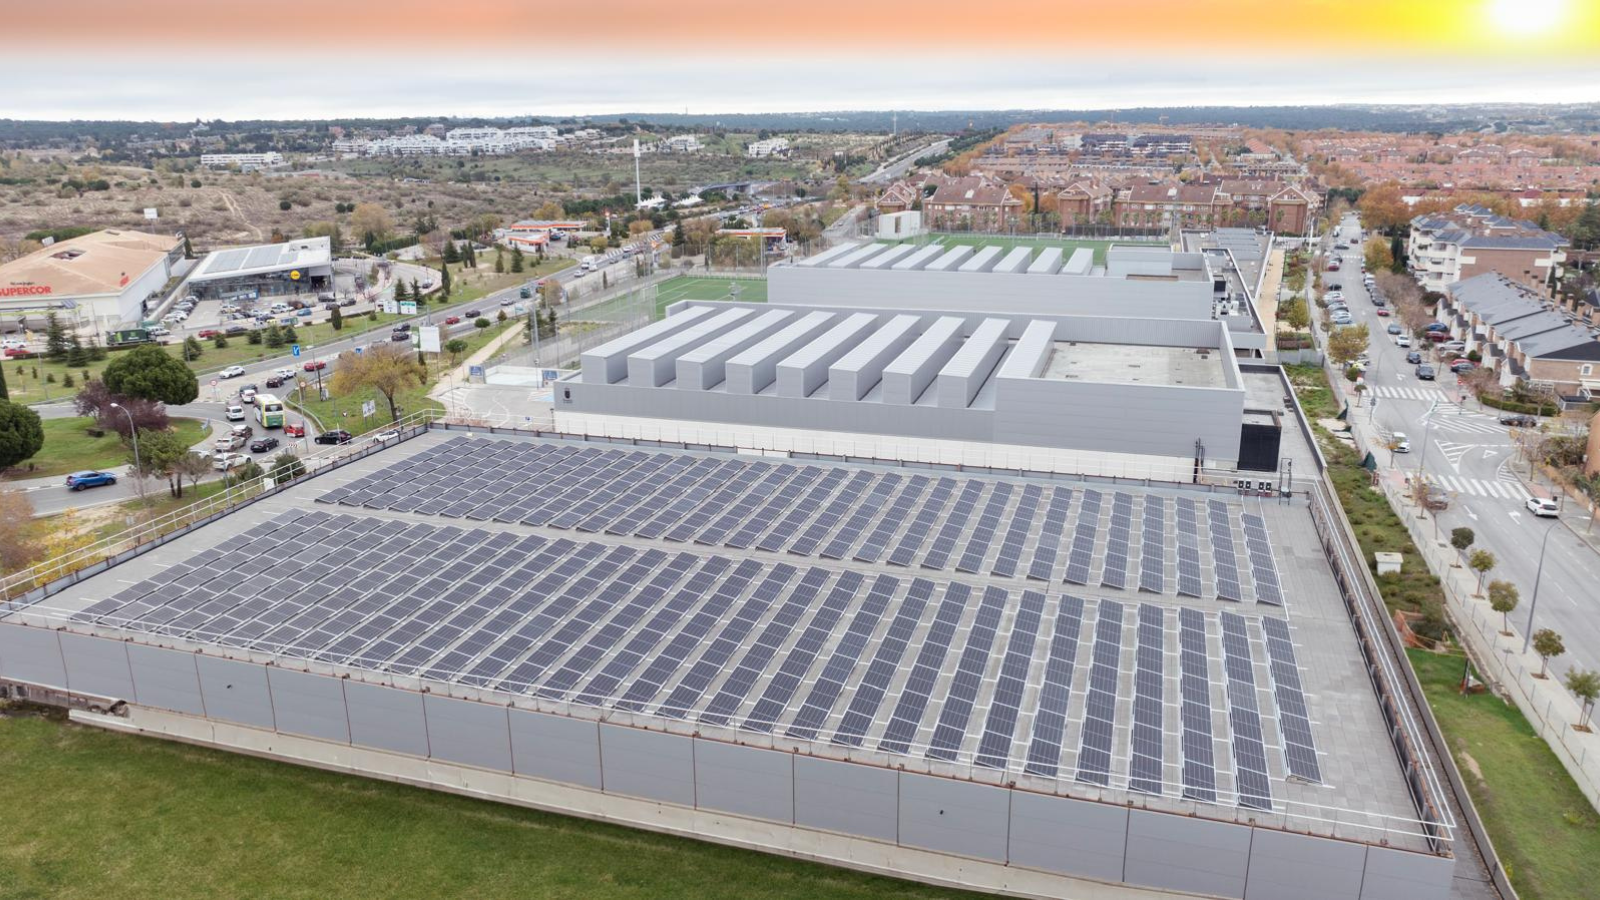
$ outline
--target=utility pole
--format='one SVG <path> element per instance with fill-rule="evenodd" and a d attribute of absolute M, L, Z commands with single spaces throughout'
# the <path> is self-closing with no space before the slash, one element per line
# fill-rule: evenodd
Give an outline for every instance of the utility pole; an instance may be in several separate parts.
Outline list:
<path fill-rule="evenodd" d="M 636 179 L 636 208 L 642 204 L 642 184 L 640 172 L 640 158 L 641 154 L 639 142 L 636 137 L 633 141 L 633 156 L 635 161 Z"/>
<path fill-rule="evenodd" d="M 140 460 L 139 448 L 136 425 L 130 412 L 124 407 L 114 402 L 109 405 L 122 412 L 128 420 L 135 459 L 134 468 L 134 479 L 141 501 L 145 493 L 143 479 L 142 464 Z"/>

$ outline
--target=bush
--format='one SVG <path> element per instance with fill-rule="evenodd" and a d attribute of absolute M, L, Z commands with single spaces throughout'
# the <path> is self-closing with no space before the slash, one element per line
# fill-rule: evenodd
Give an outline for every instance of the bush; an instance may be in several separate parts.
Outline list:
<path fill-rule="evenodd" d="M 479 329 L 486 329 L 492 324 L 489 319 L 480 317 L 474 321 L 474 326 Z"/>
<path fill-rule="evenodd" d="M 1509 412 L 1542 416 L 1556 416 L 1559 412 L 1559 408 L 1554 404 L 1543 404 L 1521 403 L 1502 397 L 1496 397 L 1490 394 L 1479 394 L 1478 399 L 1485 406 Z"/>
<path fill-rule="evenodd" d="M 261 345 L 263 341 L 261 330 L 253 329 L 246 334 L 247 344 L 252 345 Z"/>
<path fill-rule="evenodd" d="M 278 206 L 281 211 L 287 211 L 291 210 L 293 205 L 290 200 L 284 199 L 279 202 Z"/>

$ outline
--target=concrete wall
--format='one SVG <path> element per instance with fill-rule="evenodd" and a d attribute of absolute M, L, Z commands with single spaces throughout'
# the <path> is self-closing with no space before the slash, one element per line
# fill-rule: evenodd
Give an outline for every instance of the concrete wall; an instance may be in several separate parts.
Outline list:
<path fill-rule="evenodd" d="M 724 381 L 726 364 L 731 359 L 775 332 L 794 318 L 795 313 L 781 309 L 773 309 L 759 314 L 750 320 L 678 357 L 676 364 L 676 386 L 681 389 L 698 390 L 708 389 Z"/>
<path fill-rule="evenodd" d="M 1090 275 L 1057 274 L 1046 277 L 1020 272 L 963 272 L 935 268 L 953 253 L 959 256 L 948 266 L 955 269 L 968 260 L 971 248 L 957 248 L 916 270 L 910 265 L 921 253 L 911 255 L 887 270 L 815 268 L 799 266 L 774 266 L 768 273 L 769 302 L 816 307 L 866 308 L 974 314 L 1036 314 L 1109 316 L 1160 319 L 1211 319 L 1211 284 L 1207 281 L 1141 281 Z"/>
<path fill-rule="evenodd" d="M 879 317 L 873 314 L 859 313 L 849 316 L 836 324 L 822 335 L 775 364 L 778 395 L 787 398 L 806 398 L 828 379 L 830 366 L 872 334 Z"/>
<path fill-rule="evenodd" d="M 716 311 L 710 308 L 673 309 L 673 315 L 581 354 L 583 381 L 590 383 L 610 384 L 623 379 L 628 373 L 628 357 L 633 351 L 679 332 L 712 315 Z"/>
<path fill-rule="evenodd" d="M 727 361 L 724 372 L 729 393 L 751 394 L 760 392 L 777 380 L 777 363 L 808 344 L 822 334 L 824 330 L 835 322 L 835 315 L 827 312 L 812 312 Z"/>
<path fill-rule="evenodd" d="M 898 315 L 871 333 L 863 336 L 859 344 L 827 368 L 828 398 L 837 401 L 858 401 L 878 384 L 886 367 L 919 337 L 920 317 L 912 315 Z"/>
<path fill-rule="evenodd" d="M 78 672 L 79 690 L 132 680 L 145 697 L 131 713 L 136 726 L 147 717 L 154 733 L 367 774 L 516 802 L 555 790 L 579 792 L 559 810 L 657 829 L 675 808 L 746 819 L 746 828 L 713 832 L 708 819 L 682 831 L 737 844 L 804 855 L 850 865 L 875 844 L 895 860 L 884 868 L 903 876 L 947 883 L 951 866 L 974 875 L 952 882 L 988 890 L 1020 890 L 1005 867 L 1033 872 L 1026 896 L 1076 896 L 1084 887 L 1056 876 L 1252 900 L 1440 900 L 1448 896 L 1454 867 L 1449 860 L 1405 851 L 1081 800 L 535 712 L 197 654 L 0 623 L 0 678 L 73 691 L 68 672 Z M 159 672 L 164 689 L 145 693 L 139 672 Z M 815 849 L 831 841 L 851 843 L 854 853 L 819 853 Z M 773 826 L 800 831 L 773 842 Z"/>

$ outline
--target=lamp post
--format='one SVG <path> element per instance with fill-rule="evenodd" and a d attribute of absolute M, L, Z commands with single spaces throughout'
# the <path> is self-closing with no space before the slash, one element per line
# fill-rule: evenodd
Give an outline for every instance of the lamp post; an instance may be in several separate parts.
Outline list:
<path fill-rule="evenodd" d="M 1542 567 L 1549 538 L 1555 532 L 1558 521 L 1553 521 L 1547 529 L 1541 545 L 1527 623 L 1525 630 L 1525 641 L 1522 653 L 1526 654 L 1530 648 L 1533 629 L 1534 616 L 1536 612 L 1538 594 L 1542 573 Z"/>
<path fill-rule="evenodd" d="M 136 426 L 130 411 L 116 402 L 111 402 L 110 407 L 118 410 L 126 416 L 130 427 L 130 431 L 135 459 L 134 470 L 134 478 L 136 486 L 142 499 L 144 495 L 142 468 L 140 457 Z"/>

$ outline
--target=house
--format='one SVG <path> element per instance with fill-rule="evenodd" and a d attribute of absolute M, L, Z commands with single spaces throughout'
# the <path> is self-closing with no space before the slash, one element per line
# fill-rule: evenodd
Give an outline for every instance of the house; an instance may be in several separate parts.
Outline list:
<path fill-rule="evenodd" d="M 1600 391 L 1600 343 L 1588 331 L 1574 326 L 1552 302 L 1535 289 L 1499 273 L 1488 272 L 1448 285 L 1439 308 L 1439 318 L 1451 326 L 1451 333 L 1464 342 L 1467 350 L 1480 352 L 1483 365 L 1496 370 L 1503 386 L 1522 380 L 1536 386 L 1549 387 L 1562 396 L 1587 395 Z"/>
<path fill-rule="evenodd" d="M 998 232 L 1010 230 L 1017 224 L 1024 208 L 1023 202 L 1010 194 L 1007 184 L 980 176 L 965 176 L 939 184 L 934 193 L 923 201 L 923 224 L 934 230 L 975 231 Z"/>
<path fill-rule="evenodd" d="M 889 214 L 909 211 L 917 207 L 921 198 L 921 192 L 919 187 L 909 182 L 901 181 L 890 185 L 877 197 L 876 208 L 880 214 Z"/>
<path fill-rule="evenodd" d="M 1091 179 L 1085 179 L 1073 183 L 1059 190 L 1055 196 L 1056 209 L 1063 229 L 1080 225 L 1099 224 L 1111 217 L 1116 197 L 1115 191 L 1103 182 Z"/>
<path fill-rule="evenodd" d="M 1570 244 L 1564 237 L 1541 229 L 1531 222 L 1503 217 L 1482 206 L 1463 204 L 1446 213 L 1419 216 L 1412 220 L 1407 245 L 1408 258 L 1414 275 L 1425 289 L 1438 291 L 1451 284 L 1489 272 L 1496 272 L 1547 293 L 1566 257 L 1564 251 Z"/>

